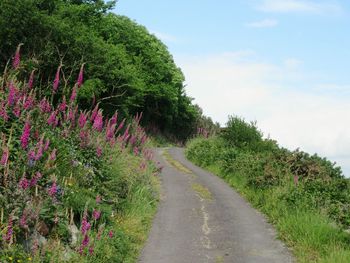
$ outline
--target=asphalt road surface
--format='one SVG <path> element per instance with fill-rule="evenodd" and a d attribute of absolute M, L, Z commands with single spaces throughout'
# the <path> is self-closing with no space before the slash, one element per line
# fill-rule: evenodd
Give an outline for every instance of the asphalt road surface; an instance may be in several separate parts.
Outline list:
<path fill-rule="evenodd" d="M 155 150 L 156 161 L 163 167 L 161 175 L 162 186 L 161 195 L 161 201 L 147 242 L 138 261 L 144 263 L 201 263 L 207 262 L 220 263 L 224 262 L 243 263 L 277 263 L 294 262 L 290 253 L 281 241 L 277 240 L 275 231 L 262 215 L 254 209 L 239 195 L 223 181 L 219 178 L 194 165 L 184 157 L 183 149 L 177 148 Z"/>

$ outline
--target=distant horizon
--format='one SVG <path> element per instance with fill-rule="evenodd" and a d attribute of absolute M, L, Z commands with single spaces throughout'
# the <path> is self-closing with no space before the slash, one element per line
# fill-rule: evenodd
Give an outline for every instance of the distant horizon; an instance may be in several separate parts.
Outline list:
<path fill-rule="evenodd" d="M 337 163 L 342 169 L 346 177 L 350 177 L 350 120 L 347 113 L 350 113 L 350 80 L 347 72 L 350 67 L 350 37 L 347 33 L 350 22 L 350 2 L 330 0 L 284 0 L 221 1 L 219 5 L 211 1 L 162 1 L 142 2 L 134 0 L 119 0 L 115 9 L 115 13 L 127 16 L 144 26 L 167 45 L 177 64 L 182 70 L 186 78 L 186 92 L 203 109 L 203 113 L 224 126 L 229 114 L 244 117 L 248 121 L 257 121 L 259 128 L 282 146 L 291 150 L 298 148 L 311 154 L 315 153 Z"/>

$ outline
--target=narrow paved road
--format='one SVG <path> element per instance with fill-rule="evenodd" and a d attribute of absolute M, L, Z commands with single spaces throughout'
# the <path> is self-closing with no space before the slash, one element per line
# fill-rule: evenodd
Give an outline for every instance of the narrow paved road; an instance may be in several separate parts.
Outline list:
<path fill-rule="evenodd" d="M 224 262 L 243 263 L 274 263 L 294 262 L 288 250 L 275 237 L 275 232 L 260 213 L 255 210 L 224 182 L 219 178 L 205 171 L 186 160 L 182 148 L 173 148 L 168 150 L 156 149 L 156 159 L 163 167 L 161 176 L 162 182 L 161 202 L 151 230 L 149 238 L 138 262 L 147 263 L 201 263 L 207 262 L 220 263 Z"/>

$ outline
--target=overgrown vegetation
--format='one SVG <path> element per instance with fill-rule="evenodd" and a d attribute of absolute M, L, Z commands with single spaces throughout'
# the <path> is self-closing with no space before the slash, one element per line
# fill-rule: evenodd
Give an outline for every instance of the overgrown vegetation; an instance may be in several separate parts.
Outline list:
<path fill-rule="evenodd" d="M 120 118 L 117 111 L 108 119 L 96 103 L 90 110 L 81 110 L 77 103 L 76 95 L 83 83 L 83 70 L 82 66 L 73 87 L 61 85 L 62 72 L 58 71 L 51 87 L 51 94 L 43 97 L 42 86 L 33 85 L 33 73 L 25 78 L 26 66 L 20 61 L 20 45 L 12 61 L 12 67 L 5 68 L 5 72 L 0 78 L 0 231 L 0 262 L 135 262 L 140 246 L 143 242 L 153 214 L 158 196 L 156 188 L 156 169 L 150 161 L 153 153 L 146 148 L 147 136 L 140 125 L 141 115 L 137 114 L 130 122 Z"/>
<path fill-rule="evenodd" d="M 0 70 L 4 69 L 8 59 L 13 53 L 19 43 L 23 43 L 22 49 L 23 61 L 27 65 L 26 70 L 28 75 L 33 69 L 41 74 L 35 74 L 35 81 L 42 83 L 42 88 L 52 82 L 57 69 L 63 74 L 63 81 L 66 86 L 75 84 L 73 76 L 77 75 L 81 64 L 85 63 L 85 75 L 86 81 L 78 93 L 78 101 L 81 107 L 88 109 L 94 99 L 99 102 L 106 115 L 111 116 L 117 108 L 121 117 L 131 118 L 139 112 L 143 112 L 142 124 L 152 131 L 160 132 L 177 141 L 182 141 L 196 132 L 199 115 L 198 109 L 192 103 L 192 99 L 185 94 L 184 85 L 184 77 L 181 71 L 175 64 L 166 46 L 145 28 L 126 17 L 117 15 L 110 11 L 115 7 L 115 1 L 92 0 L 0 0 Z M 50 89 L 40 91 L 49 95 Z"/>
<path fill-rule="evenodd" d="M 272 223 L 276 225 L 280 236 L 293 250 L 299 262 L 350 262 L 350 235 L 343 230 L 350 227 L 350 195 L 349 180 L 344 178 L 341 169 L 327 159 L 298 150 L 292 151 L 279 147 L 275 141 L 263 138 L 255 123 L 247 123 L 244 119 L 237 117 L 230 117 L 226 128 L 217 136 L 206 139 L 202 137 L 192 140 L 188 145 L 186 153 L 188 158 L 197 164 L 210 170 L 220 176 L 241 193 L 256 207 L 266 214 Z"/>

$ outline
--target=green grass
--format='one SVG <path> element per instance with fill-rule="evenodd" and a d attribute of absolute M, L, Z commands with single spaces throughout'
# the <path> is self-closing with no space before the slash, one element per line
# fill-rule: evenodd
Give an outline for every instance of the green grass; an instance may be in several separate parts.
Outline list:
<path fill-rule="evenodd" d="M 229 185 L 235 189 L 248 201 L 256 208 L 265 214 L 270 222 L 274 225 L 278 232 L 278 237 L 288 245 L 298 262 L 305 263 L 313 262 L 324 263 L 346 263 L 350 262 L 350 236 L 337 226 L 326 216 L 317 211 L 308 208 L 308 205 L 302 201 L 293 207 L 288 206 L 285 202 L 281 201 L 280 195 L 284 190 L 282 186 L 266 190 L 255 190 L 247 186 L 245 175 L 235 174 L 224 175 L 221 171 L 219 164 L 212 164 L 203 167 L 224 179 Z M 193 162 L 199 164 L 193 158 Z"/>

